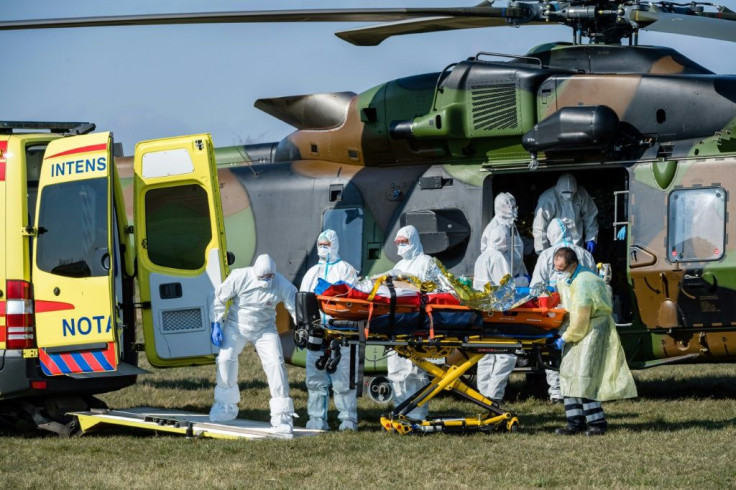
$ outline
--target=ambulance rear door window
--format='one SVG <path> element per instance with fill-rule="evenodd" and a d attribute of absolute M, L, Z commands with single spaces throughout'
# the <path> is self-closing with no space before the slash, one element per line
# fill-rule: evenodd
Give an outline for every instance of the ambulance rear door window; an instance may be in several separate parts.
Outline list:
<path fill-rule="evenodd" d="M 39 229 L 37 239 L 37 265 L 41 270 L 57 275 L 69 277 L 95 277 L 108 275 L 105 264 L 109 264 L 107 241 L 108 220 L 107 215 L 108 187 L 106 178 L 98 178 L 50 185 L 44 188 L 41 195 L 38 223 Z"/>
<path fill-rule="evenodd" d="M 145 196 L 147 251 L 150 260 L 158 266 L 189 270 L 198 270 L 205 265 L 207 247 L 212 239 L 210 213 L 207 194 L 204 188 L 194 183 L 149 190 Z"/>

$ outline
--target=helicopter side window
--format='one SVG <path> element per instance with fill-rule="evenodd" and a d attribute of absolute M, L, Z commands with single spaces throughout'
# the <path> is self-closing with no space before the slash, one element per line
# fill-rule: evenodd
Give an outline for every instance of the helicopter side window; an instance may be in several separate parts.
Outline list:
<path fill-rule="evenodd" d="M 329 209 L 324 212 L 323 221 L 323 229 L 332 229 L 337 233 L 340 243 L 340 248 L 339 253 L 342 259 L 346 261 L 359 270 L 362 266 L 363 217 L 364 215 L 363 209 L 359 207 L 341 208 Z"/>
<path fill-rule="evenodd" d="M 720 259 L 724 253 L 725 237 L 726 191 L 718 186 L 710 188 L 682 189 L 671 192 L 669 203 L 668 218 L 668 261 L 675 262 L 709 261 Z"/>

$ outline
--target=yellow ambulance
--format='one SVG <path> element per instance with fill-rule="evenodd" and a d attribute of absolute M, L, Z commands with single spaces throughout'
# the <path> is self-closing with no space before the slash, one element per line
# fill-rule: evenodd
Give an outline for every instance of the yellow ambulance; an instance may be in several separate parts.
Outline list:
<path fill-rule="evenodd" d="M 87 133 L 95 127 L 86 123 L 52 123 L 0 122 L 0 310 L 0 408 L 4 413 L 30 417 L 39 426 L 62 434 L 72 429 L 66 413 L 100 404 L 92 395 L 119 389 L 135 382 L 138 373 L 135 331 L 137 308 L 142 319 L 145 352 L 152 365 L 160 367 L 213 363 L 215 350 L 209 340 L 209 303 L 226 270 L 225 234 L 211 137 L 206 134 L 142 142 L 135 147 L 133 184 L 134 224 L 127 223 L 121 180 L 114 164 L 113 137 L 111 132 Z M 140 299 L 133 297 L 137 280 Z"/>

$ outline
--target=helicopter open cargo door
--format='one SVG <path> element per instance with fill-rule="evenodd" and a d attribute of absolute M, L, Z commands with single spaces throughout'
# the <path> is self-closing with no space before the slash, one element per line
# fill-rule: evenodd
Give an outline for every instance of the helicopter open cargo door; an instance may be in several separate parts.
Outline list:
<path fill-rule="evenodd" d="M 27 305 L 35 305 L 35 328 L 41 368 L 45 375 L 71 375 L 83 373 L 109 372 L 117 369 L 119 353 L 118 326 L 119 318 L 115 307 L 114 276 L 119 259 L 111 256 L 113 238 L 112 135 L 107 132 L 58 139 L 50 142 L 46 149 L 39 181 L 34 230 L 24 230 L 35 240 L 32 264 L 32 284 L 17 280 L 15 286 L 19 305 L 26 304 L 23 314 L 17 315 L 25 327 L 32 326 L 33 310 L 29 311 Z"/>
<path fill-rule="evenodd" d="M 213 363 L 216 349 L 210 342 L 210 310 L 215 290 L 226 274 L 226 256 L 224 224 L 212 142 L 208 134 L 196 135 L 141 142 L 136 147 L 134 160 L 135 236 L 146 356 L 153 366 L 162 367 Z"/>

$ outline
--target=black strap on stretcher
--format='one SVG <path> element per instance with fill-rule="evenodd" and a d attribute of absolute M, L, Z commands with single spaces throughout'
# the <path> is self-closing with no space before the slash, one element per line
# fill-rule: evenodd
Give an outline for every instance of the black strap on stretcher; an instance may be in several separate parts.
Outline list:
<path fill-rule="evenodd" d="M 363 386 L 364 368 L 366 344 L 366 329 L 357 327 L 359 340 L 357 348 L 357 373 L 354 377 L 351 373 L 351 384 L 355 384 L 356 394 L 357 397 L 361 397 L 363 393 Z M 356 364 L 354 361 L 354 355 L 356 354 L 354 345 L 352 345 L 350 353 L 351 359 L 351 372 L 352 374 L 352 369 Z"/>
<path fill-rule="evenodd" d="M 395 325 L 396 301 L 396 294 L 394 284 L 391 276 L 386 277 L 385 285 L 389 288 L 390 298 L 389 324 L 389 328 L 393 329 Z"/>

